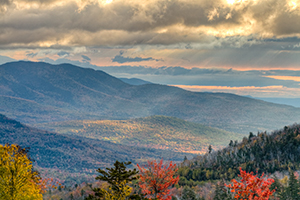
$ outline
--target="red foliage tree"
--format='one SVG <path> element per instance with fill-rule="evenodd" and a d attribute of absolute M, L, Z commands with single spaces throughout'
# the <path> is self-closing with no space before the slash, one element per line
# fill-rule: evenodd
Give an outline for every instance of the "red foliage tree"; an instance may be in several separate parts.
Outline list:
<path fill-rule="evenodd" d="M 142 194 L 146 195 L 146 198 L 153 199 L 166 200 L 170 200 L 171 198 L 170 193 L 171 189 L 170 187 L 175 184 L 179 182 L 179 176 L 178 176 L 174 178 L 175 174 L 178 169 L 176 168 L 176 164 L 172 164 L 172 161 L 168 164 L 163 165 L 163 158 L 158 164 L 155 160 L 153 161 L 148 161 L 148 169 L 146 169 L 137 165 L 140 172 L 140 180 L 139 185 L 142 190 Z"/>
<path fill-rule="evenodd" d="M 240 175 L 238 175 L 242 178 L 240 182 L 239 182 L 234 179 L 232 180 L 232 184 L 226 185 L 225 183 L 225 186 L 231 189 L 231 192 L 235 193 L 234 199 L 235 197 L 235 199 L 260 200 L 268 200 L 271 195 L 276 191 L 274 190 L 270 191 L 270 187 L 274 180 L 269 178 L 263 178 L 264 174 L 262 174 L 260 178 L 256 175 L 253 175 L 253 172 L 249 173 L 248 173 L 240 168 Z"/>

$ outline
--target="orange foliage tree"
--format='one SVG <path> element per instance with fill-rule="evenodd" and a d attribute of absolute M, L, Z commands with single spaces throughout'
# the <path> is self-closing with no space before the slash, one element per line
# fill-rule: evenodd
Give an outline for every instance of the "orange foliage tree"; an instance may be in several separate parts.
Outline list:
<path fill-rule="evenodd" d="M 167 164 L 163 164 L 163 159 L 161 159 L 161 160 L 158 164 L 155 160 L 153 161 L 148 161 L 148 169 L 142 167 L 137 164 L 138 168 L 140 172 L 140 180 L 139 185 L 142 190 L 142 194 L 146 195 L 146 198 L 153 199 L 166 200 L 170 200 L 171 198 L 170 193 L 172 184 L 173 185 L 179 182 L 179 176 L 175 177 L 174 177 L 177 170 L 176 165 L 171 162 Z"/>
<path fill-rule="evenodd" d="M 240 168 L 240 173 L 239 177 L 241 177 L 241 181 L 239 182 L 234 179 L 232 180 L 232 184 L 227 185 L 226 183 L 225 186 L 231 189 L 231 192 L 235 193 L 235 194 L 234 198 L 244 200 L 242 199 L 253 200 L 268 200 L 271 195 L 276 191 L 274 190 L 270 191 L 270 187 L 274 180 L 269 178 L 264 178 L 264 174 L 262 174 L 260 178 L 256 175 L 253 175 L 253 172 L 249 173 L 248 173 Z"/>
<path fill-rule="evenodd" d="M 53 189 L 57 189 L 60 186 L 62 188 L 65 186 L 61 186 L 63 185 L 57 181 L 56 181 L 52 178 L 43 178 L 45 179 L 40 179 L 39 182 L 39 184 L 38 184 L 40 188 L 41 192 L 42 193 L 44 194 L 45 193 L 49 190 Z"/>

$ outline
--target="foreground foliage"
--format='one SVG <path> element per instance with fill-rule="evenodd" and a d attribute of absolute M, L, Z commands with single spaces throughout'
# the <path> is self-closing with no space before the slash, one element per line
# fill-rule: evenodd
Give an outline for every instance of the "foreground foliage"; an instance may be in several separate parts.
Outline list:
<path fill-rule="evenodd" d="M 113 168 L 106 168 L 107 171 L 103 170 L 99 168 L 97 171 L 101 174 L 95 178 L 97 179 L 95 180 L 99 180 L 107 182 L 109 185 L 108 189 L 99 188 L 95 188 L 93 189 L 94 193 L 94 195 L 90 195 L 85 199 L 90 200 L 104 199 L 107 200 L 123 200 L 127 199 L 130 195 L 132 191 L 132 188 L 127 185 L 132 181 L 138 179 L 135 175 L 139 172 L 135 169 L 131 170 L 126 170 L 126 166 L 131 164 L 131 162 L 122 162 L 116 161 Z"/>
<path fill-rule="evenodd" d="M 171 199 L 170 192 L 170 187 L 175 184 L 179 182 L 179 176 L 178 176 L 174 178 L 175 174 L 177 170 L 176 165 L 171 162 L 168 164 L 163 165 L 163 159 L 161 159 L 161 160 L 158 164 L 155 160 L 153 161 L 149 161 L 148 164 L 148 169 L 145 168 L 138 165 L 137 165 L 140 171 L 140 180 L 139 185 L 142 190 L 142 193 L 147 196 L 146 197 L 150 199 L 169 200 Z"/>
<path fill-rule="evenodd" d="M 267 178 L 269 179 L 264 178 L 264 174 L 260 177 L 257 176 L 252 173 L 248 173 L 240 168 L 240 174 L 241 180 L 239 181 L 233 179 L 231 184 L 225 185 L 231 189 L 231 192 L 235 193 L 234 198 L 237 199 L 261 200 L 268 200 L 272 195 L 275 191 L 275 189 L 271 191 L 270 188 L 271 184 L 275 181 L 273 179 Z"/>
<path fill-rule="evenodd" d="M 32 163 L 28 157 L 26 149 L 22 149 L 20 146 L 14 145 L 10 145 L 6 144 L 5 146 L 0 145 L 0 154 L 1 158 L 0 163 L 0 200 L 42 200 L 41 188 L 39 184 L 41 180 L 39 173 L 33 170 Z"/>

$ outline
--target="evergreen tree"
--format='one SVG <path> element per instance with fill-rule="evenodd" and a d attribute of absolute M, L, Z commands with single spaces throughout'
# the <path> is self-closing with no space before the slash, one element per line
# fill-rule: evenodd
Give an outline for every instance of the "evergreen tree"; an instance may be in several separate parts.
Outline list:
<path fill-rule="evenodd" d="M 287 195 L 286 199 L 300 200 L 300 195 L 299 197 L 300 192 L 298 180 L 297 180 L 295 175 L 293 171 L 291 169 L 289 172 L 289 178 L 287 191 L 288 195 Z"/>
<path fill-rule="evenodd" d="M 233 145 L 234 145 L 232 140 L 230 140 L 229 147 L 233 147 Z"/>
<path fill-rule="evenodd" d="M 231 200 L 232 198 L 230 193 L 229 195 L 227 188 L 225 187 L 225 183 L 223 179 L 221 181 L 216 184 L 215 196 L 214 196 L 213 200 Z"/>
<path fill-rule="evenodd" d="M 99 180 L 108 182 L 110 186 L 108 191 L 101 188 L 92 188 L 95 193 L 95 195 L 94 196 L 90 195 L 86 198 L 86 200 L 90 200 L 107 199 L 112 199 L 121 200 L 125 199 L 130 196 L 129 195 L 131 191 L 132 187 L 131 189 L 127 184 L 132 181 L 137 179 L 137 176 L 134 176 L 139 172 L 135 169 L 126 171 L 126 166 L 131 164 L 131 162 L 122 162 L 116 161 L 113 168 L 106 168 L 107 171 L 103 170 L 99 168 L 97 171 L 101 174 L 95 178 L 97 179 L 95 180 Z"/>
<path fill-rule="evenodd" d="M 279 198 L 279 200 L 281 195 L 282 197 L 283 187 L 280 182 L 277 176 L 275 174 L 274 179 L 274 181 L 270 188 L 271 191 L 275 189 L 276 192 L 275 192 L 274 196 Z"/>
<path fill-rule="evenodd" d="M 188 160 L 186 156 L 184 157 L 184 161 Z"/>
<path fill-rule="evenodd" d="M 194 191 L 194 190 L 189 187 L 185 186 L 183 190 L 183 191 L 182 195 L 181 200 L 196 200 L 197 198 L 196 199 L 196 195 Z"/>
<path fill-rule="evenodd" d="M 254 134 L 251 132 L 250 131 L 248 139 L 250 140 L 250 139 L 254 137 Z"/>
<path fill-rule="evenodd" d="M 209 155 L 212 151 L 213 150 L 211 145 L 209 145 L 208 150 Z"/>

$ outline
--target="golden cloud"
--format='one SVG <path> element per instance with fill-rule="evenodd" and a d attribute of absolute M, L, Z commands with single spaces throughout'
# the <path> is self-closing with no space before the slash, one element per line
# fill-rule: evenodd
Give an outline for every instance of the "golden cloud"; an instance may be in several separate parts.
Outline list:
<path fill-rule="evenodd" d="M 0 47 L 5 48 L 12 46 L 29 47 L 74 46 L 78 45 L 97 46 L 134 45 L 138 44 L 145 45 L 203 44 L 208 43 L 214 47 L 223 45 L 221 38 L 238 37 L 240 42 L 229 44 L 238 47 L 246 43 L 253 42 L 248 37 L 258 40 L 265 38 L 300 36 L 300 0 L 289 0 L 285 1 L 279 0 L 191 0 L 116 0 L 67 0 L 63 1 L 55 0 L 1 0 L 0 17 Z"/>

